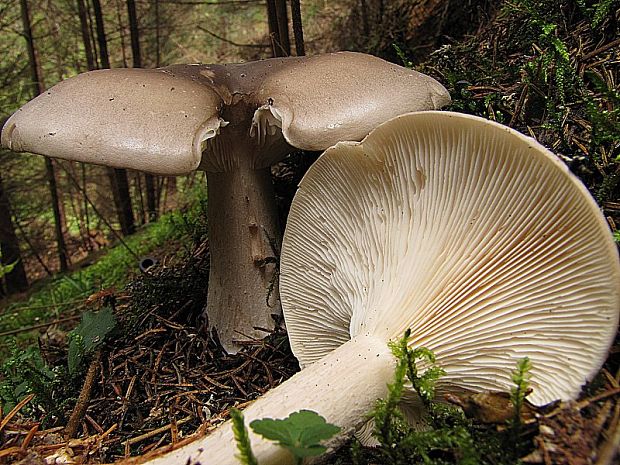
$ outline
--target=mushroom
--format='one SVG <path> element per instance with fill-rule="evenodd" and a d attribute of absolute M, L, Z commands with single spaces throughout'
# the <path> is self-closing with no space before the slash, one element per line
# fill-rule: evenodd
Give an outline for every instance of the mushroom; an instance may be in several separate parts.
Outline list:
<path fill-rule="evenodd" d="M 321 151 L 341 140 L 361 140 L 377 125 L 394 116 L 411 111 L 439 108 L 450 101 L 447 91 L 432 78 L 369 55 L 346 52 L 311 57 L 281 58 L 241 64 L 221 65 L 178 65 L 155 70 L 119 69 L 88 72 L 62 82 L 24 106 L 9 119 L 2 131 L 2 145 L 16 151 L 27 151 L 60 158 L 140 170 L 163 175 L 185 174 L 197 169 L 206 170 L 209 202 L 208 214 L 211 267 L 206 311 L 210 327 L 217 331 L 221 343 L 228 352 L 236 352 L 239 340 L 264 337 L 274 326 L 272 314 L 280 312 L 276 282 L 276 265 L 281 237 L 278 224 L 269 167 L 295 149 Z"/>
<path fill-rule="evenodd" d="M 244 413 L 247 422 L 265 417 L 282 418 L 299 409 L 314 410 L 345 432 L 329 445 L 336 445 L 363 423 L 377 398 L 385 396 L 396 362 L 386 344 L 411 329 L 410 347 L 429 347 L 447 373 L 437 385 L 437 394 L 507 390 L 512 386 L 511 375 L 518 360 L 527 356 L 532 361 L 530 402 L 538 405 L 575 398 L 586 381 L 592 378 L 604 361 L 617 328 L 620 308 L 620 263 L 609 228 L 587 190 L 559 159 L 537 142 L 499 124 L 468 115 L 445 112 L 422 112 L 399 116 L 375 129 L 360 143 L 342 142 L 327 150 L 306 174 L 293 201 L 284 237 L 281 264 L 281 292 L 284 314 L 293 350 L 304 369 L 248 407 Z M 227 423 L 214 433 L 164 455 L 152 455 L 135 461 L 163 465 L 176 463 L 225 465 L 237 463 L 231 426 Z M 285 450 L 250 433 L 255 454 L 261 465 L 293 463 Z"/>

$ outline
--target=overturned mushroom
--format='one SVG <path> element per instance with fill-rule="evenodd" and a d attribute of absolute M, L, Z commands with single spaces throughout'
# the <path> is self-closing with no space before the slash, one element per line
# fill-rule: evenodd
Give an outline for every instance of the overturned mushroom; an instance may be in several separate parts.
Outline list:
<path fill-rule="evenodd" d="M 26 105 L 9 119 L 2 131 L 2 144 L 15 151 L 28 151 L 50 156 L 168 175 L 187 173 L 199 168 L 207 171 L 211 265 L 207 311 L 210 326 L 216 330 L 223 345 L 229 351 L 237 350 L 235 340 L 262 337 L 275 326 L 271 315 L 279 312 L 277 286 L 273 293 L 280 236 L 272 189 L 269 167 L 295 149 L 323 150 L 341 140 L 361 140 L 372 128 L 394 116 L 411 111 L 439 108 L 450 101 L 446 90 L 433 79 L 369 55 L 343 52 L 312 57 L 284 58 L 234 65 L 180 65 L 156 70 L 120 69 L 89 72 L 62 82 Z"/>
<path fill-rule="evenodd" d="M 292 349 L 306 368 L 244 410 L 246 421 L 267 417 L 282 418 L 299 409 L 314 410 L 349 434 L 361 424 L 377 397 L 385 396 L 396 363 L 386 343 L 401 336 L 408 327 L 412 330 L 411 346 L 424 346 L 434 351 L 438 362 L 447 372 L 438 385 L 439 393 L 509 389 L 516 360 L 526 356 L 532 360 L 531 401 L 536 404 L 575 397 L 601 366 L 617 328 L 620 305 L 620 268 L 616 248 L 604 219 L 586 189 L 554 155 L 533 140 L 493 122 L 457 113 L 424 112 L 397 117 L 376 129 L 362 143 L 340 143 L 326 151 L 305 176 L 293 202 L 283 242 L 281 296 Z M 141 458 L 154 464 L 236 464 L 232 429 L 227 423 L 214 433 L 164 455 Z M 293 463 L 287 451 L 251 433 L 254 451 L 261 465 Z"/>

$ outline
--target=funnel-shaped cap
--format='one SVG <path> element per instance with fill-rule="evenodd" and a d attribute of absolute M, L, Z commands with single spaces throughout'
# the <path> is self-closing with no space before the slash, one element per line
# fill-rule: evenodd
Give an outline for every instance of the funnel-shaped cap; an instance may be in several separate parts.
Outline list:
<path fill-rule="evenodd" d="M 472 116 L 445 112 L 423 112 L 400 116 L 377 128 L 362 143 L 341 143 L 326 151 L 304 177 L 290 211 L 281 260 L 281 298 L 293 351 L 305 366 L 357 335 L 377 335 L 387 340 L 401 337 L 406 328 L 412 328 L 411 346 L 431 348 L 447 373 L 438 389 L 508 390 L 517 360 L 527 356 L 532 360 L 532 401 L 539 404 L 575 397 L 584 382 L 598 371 L 616 332 L 620 307 L 620 268 L 616 248 L 605 221 L 587 190 L 561 161 L 537 142 L 501 125 Z"/>

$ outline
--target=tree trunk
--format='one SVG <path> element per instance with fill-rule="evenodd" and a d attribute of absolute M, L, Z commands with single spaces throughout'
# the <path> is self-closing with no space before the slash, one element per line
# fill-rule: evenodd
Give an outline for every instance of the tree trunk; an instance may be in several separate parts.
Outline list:
<path fill-rule="evenodd" d="M 133 210 L 130 203 L 128 206 L 123 199 L 130 199 L 129 192 L 129 188 L 128 184 L 122 182 L 127 180 L 127 174 L 125 170 L 108 167 L 106 171 L 109 179 L 110 187 L 114 201 L 121 232 L 123 236 L 132 235 L 135 231 L 135 223 L 133 220 Z M 131 213 L 129 217 L 128 211 Z M 130 216 L 131 221 L 128 220 Z"/>
<path fill-rule="evenodd" d="M 155 67 L 157 68 L 161 66 L 161 38 L 160 15 L 160 5 L 159 0 L 154 0 L 155 31 L 156 54 L 155 63 Z"/>
<path fill-rule="evenodd" d="M 125 27 L 123 23 L 122 14 L 122 10 L 120 0 L 115 0 L 116 13 L 119 30 L 120 45 L 122 58 L 123 67 L 129 67 L 126 52 Z"/>
<path fill-rule="evenodd" d="M 93 60 L 95 65 L 93 69 L 98 69 L 100 64 L 98 60 L 100 55 L 98 48 L 97 35 L 95 31 L 96 25 L 96 21 L 93 20 L 94 10 L 94 6 L 89 0 L 85 0 L 86 2 L 85 7 L 86 5 L 87 21 L 89 34 L 89 38 L 93 52 Z"/>
<path fill-rule="evenodd" d="M 272 52 L 272 56 L 275 57 L 282 56 L 281 52 L 280 43 L 280 38 L 278 28 L 277 13 L 276 11 L 275 0 L 266 0 L 267 12 L 268 23 L 268 27 L 271 45 Z"/>
<path fill-rule="evenodd" d="M 99 47 L 99 55 L 101 67 L 103 69 L 110 69 L 109 55 L 107 45 L 107 40 L 106 36 L 102 10 L 100 0 L 92 0 L 93 12 L 95 16 L 97 43 Z"/>
<path fill-rule="evenodd" d="M 68 269 L 68 264 L 66 246 L 63 233 L 62 220 L 60 209 L 59 199 L 53 161 L 49 158 L 45 156 L 45 162 L 52 204 L 55 232 L 60 270 L 63 272 Z M 21 14 L 24 34 L 27 44 L 32 84 L 32 90 L 33 98 L 41 93 L 45 90 L 41 79 L 37 61 L 32 33 L 30 15 L 27 0 L 20 0 Z"/>
<path fill-rule="evenodd" d="M 291 52 L 290 46 L 290 42 L 288 24 L 288 16 L 286 0 L 275 0 L 275 6 L 277 18 L 278 31 L 279 35 L 280 43 L 279 42 L 280 53 L 276 56 L 290 56 Z"/>
<path fill-rule="evenodd" d="M 60 203 L 57 186 L 54 163 L 51 158 L 45 156 L 46 169 L 53 211 L 54 219 L 55 233 L 58 245 L 58 253 L 60 269 L 61 272 L 66 272 L 68 269 L 68 258 L 62 228 L 60 207 Z"/>
<path fill-rule="evenodd" d="M 130 194 L 126 169 L 118 169 L 108 168 L 108 175 L 111 181 L 114 202 L 122 233 L 125 236 L 135 233 L 135 223 Z M 100 62 L 103 68 L 110 68 L 109 56 L 107 46 L 107 42 L 101 5 L 99 0 L 93 0 L 93 7 L 96 21 L 97 35 L 97 41 L 99 45 Z"/>
<path fill-rule="evenodd" d="M 302 17 L 301 12 L 300 0 L 291 0 L 291 10 L 292 22 L 295 45 L 296 55 L 299 56 L 305 56 L 305 47 L 303 35 Z"/>
<path fill-rule="evenodd" d="M 139 37 L 140 37 L 135 2 L 134 0 L 126 0 L 129 22 L 130 35 L 131 39 L 132 58 L 133 68 L 142 68 L 141 51 Z M 145 173 L 145 182 L 147 205 L 147 213 L 146 218 L 148 222 L 156 220 L 157 216 L 156 181 L 154 176 L 148 173 Z"/>
<path fill-rule="evenodd" d="M 127 0 L 126 2 L 129 22 L 130 37 L 131 41 L 132 58 L 133 68 L 142 68 L 141 55 L 141 51 L 139 39 L 139 30 L 135 2 L 134 0 Z"/>
<path fill-rule="evenodd" d="M 87 65 L 87 70 L 92 70 L 96 69 L 95 56 L 93 50 L 89 29 L 88 20 L 88 16 L 86 6 L 83 0 L 77 0 L 78 15 L 80 23 L 82 39 L 84 46 L 85 50 L 85 54 Z"/>
<path fill-rule="evenodd" d="M 26 290 L 28 287 L 28 281 L 23 262 L 21 258 L 19 243 L 15 230 L 14 224 L 12 220 L 10 201 L 3 187 L 2 179 L 0 176 L 0 256 L 2 265 L 7 265 L 15 263 L 12 271 L 4 276 L 7 294 L 10 294 Z"/>

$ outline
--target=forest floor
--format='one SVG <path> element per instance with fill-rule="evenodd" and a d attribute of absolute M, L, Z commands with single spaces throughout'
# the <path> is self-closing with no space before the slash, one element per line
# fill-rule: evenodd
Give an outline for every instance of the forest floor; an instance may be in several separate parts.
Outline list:
<path fill-rule="evenodd" d="M 159 447 L 176 447 L 195 435 L 203 434 L 227 418 L 230 407 L 242 407 L 299 370 L 282 327 L 266 340 L 249 343 L 235 356 L 229 356 L 199 330 L 208 276 L 208 250 L 203 223 L 184 239 L 188 242 L 154 252 L 160 263 L 122 289 L 98 292 L 81 299 L 79 313 L 86 309 L 114 317 L 95 321 L 81 334 L 93 343 L 71 350 L 73 322 L 44 333 L 34 350 L 16 350 L 4 370 L 22 376 L 0 386 L 0 395 L 15 397 L 0 419 L 0 463 L 107 463 L 132 455 L 148 453 Z M 618 89 L 620 47 L 619 36 L 620 2 L 590 2 L 582 7 L 577 2 L 557 1 L 538 2 L 519 0 L 488 12 L 490 19 L 462 40 L 448 40 L 432 54 L 426 54 L 420 70 L 436 77 L 450 90 L 453 100 L 450 110 L 474 114 L 501 122 L 532 136 L 557 153 L 582 180 L 599 203 L 615 236 L 620 219 L 620 96 Z M 456 400 L 465 407 L 468 419 L 452 420 L 452 427 L 463 426 L 469 436 L 440 447 L 425 449 L 430 462 L 419 457 L 419 463 L 467 463 L 467 449 L 473 442 L 482 454 L 476 463 L 495 464 L 522 463 L 607 465 L 617 463 L 620 438 L 620 343 L 617 338 L 601 371 L 577 400 L 530 411 L 517 434 L 506 421 L 506 397 L 493 395 Z M 386 461 L 375 450 L 362 448 L 349 444 L 328 460 L 334 464 L 398 463 Z M 407 47 L 380 33 L 370 52 L 406 62 L 420 50 Z M 286 191 L 296 184 L 289 179 L 281 190 Z"/>

